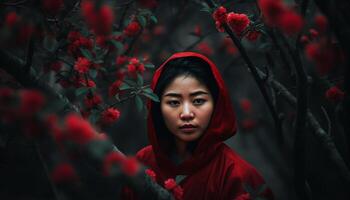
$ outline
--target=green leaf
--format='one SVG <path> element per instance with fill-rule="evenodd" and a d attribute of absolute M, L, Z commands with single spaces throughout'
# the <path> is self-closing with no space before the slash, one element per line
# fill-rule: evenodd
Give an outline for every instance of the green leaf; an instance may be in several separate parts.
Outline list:
<path fill-rule="evenodd" d="M 156 16 L 152 15 L 150 18 L 151 21 L 155 24 L 159 23 L 158 22 L 158 20 Z"/>
<path fill-rule="evenodd" d="M 82 48 L 80 48 L 80 50 L 84 57 L 88 58 L 90 61 L 94 60 L 92 55 L 90 51 Z"/>
<path fill-rule="evenodd" d="M 139 74 L 137 74 L 137 85 L 139 86 L 143 86 L 144 81 L 142 76 Z"/>
<path fill-rule="evenodd" d="M 100 112 L 97 110 L 92 110 L 92 111 L 89 117 L 89 121 L 93 124 L 94 124 L 99 120 Z"/>
<path fill-rule="evenodd" d="M 82 95 L 86 95 L 89 90 L 89 88 L 83 87 L 82 88 L 78 88 L 75 92 L 75 96 L 77 97 Z"/>
<path fill-rule="evenodd" d="M 145 92 L 143 93 L 142 94 L 147 97 L 156 102 L 160 102 L 159 98 L 156 94 L 152 93 Z"/>
<path fill-rule="evenodd" d="M 121 43 L 114 40 L 110 40 L 110 41 L 117 49 L 119 54 L 122 54 L 124 50 L 124 45 Z"/>
<path fill-rule="evenodd" d="M 136 106 L 138 111 L 141 112 L 143 108 L 143 102 L 140 96 L 136 95 L 138 96 L 135 96 L 135 100 Z"/>
<path fill-rule="evenodd" d="M 146 26 L 147 22 L 146 18 L 143 16 L 139 16 L 141 15 L 137 16 L 137 18 L 141 26 L 144 27 Z"/>
<path fill-rule="evenodd" d="M 89 74 L 94 80 L 97 76 L 97 70 L 95 69 L 91 69 L 89 70 Z"/>
<path fill-rule="evenodd" d="M 156 67 L 152 64 L 151 63 L 143 65 L 147 68 L 152 68 Z"/>
<path fill-rule="evenodd" d="M 125 90 L 133 88 L 129 85 L 125 83 L 124 84 L 123 82 L 119 88 L 121 90 Z"/>
<path fill-rule="evenodd" d="M 128 79 L 124 79 L 123 82 L 131 86 L 137 86 L 137 84 L 132 80 Z"/>

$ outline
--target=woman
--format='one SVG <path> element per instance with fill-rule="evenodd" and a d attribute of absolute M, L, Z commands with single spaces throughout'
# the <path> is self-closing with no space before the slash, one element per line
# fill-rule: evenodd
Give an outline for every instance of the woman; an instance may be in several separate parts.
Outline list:
<path fill-rule="evenodd" d="M 272 194 L 270 190 L 265 188 L 263 179 L 253 167 L 241 158 L 223 142 L 235 134 L 237 129 L 236 119 L 227 90 L 216 66 L 207 58 L 201 54 L 190 52 L 181 52 L 173 55 L 157 70 L 153 78 L 152 89 L 160 98 L 160 102 L 149 102 L 148 135 L 151 145 L 144 148 L 137 153 L 137 158 L 156 173 L 156 180 L 161 186 L 169 178 L 174 178 L 183 189 L 183 199 L 231 199 L 253 199 L 251 190 L 268 199 L 272 199 Z"/>

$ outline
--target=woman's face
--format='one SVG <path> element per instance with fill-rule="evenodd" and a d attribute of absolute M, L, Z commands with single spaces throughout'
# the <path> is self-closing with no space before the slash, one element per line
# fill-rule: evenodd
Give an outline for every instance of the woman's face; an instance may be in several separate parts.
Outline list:
<path fill-rule="evenodd" d="M 191 76 L 186 76 L 182 75 L 175 78 L 165 90 L 161 98 L 161 111 L 164 118 L 165 125 L 174 136 L 179 140 L 185 142 L 189 142 L 194 141 L 201 137 L 209 124 L 214 107 L 214 103 L 213 98 L 209 90 L 205 85 L 201 83 L 195 78 Z"/>

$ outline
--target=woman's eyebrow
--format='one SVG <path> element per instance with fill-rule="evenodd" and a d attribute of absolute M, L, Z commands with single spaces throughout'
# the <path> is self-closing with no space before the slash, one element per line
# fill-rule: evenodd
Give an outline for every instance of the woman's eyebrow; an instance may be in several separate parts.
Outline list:
<path fill-rule="evenodd" d="M 207 95 L 209 95 L 209 93 L 204 91 L 196 91 L 192 93 L 190 93 L 190 96 Z M 165 97 L 181 97 L 182 95 L 178 93 L 172 92 L 170 92 L 163 95 Z"/>
<path fill-rule="evenodd" d="M 190 96 L 205 95 L 209 95 L 209 93 L 204 91 L 195 91 L 197 92 L 190 93 Z"/>
<path fill-rule="evenodd" d="M 168 93 L 167 93 L 163 95 L 164 97 L 168 96 L 171 97 L 181 97 L 181 94 L 170 92 Z"/>

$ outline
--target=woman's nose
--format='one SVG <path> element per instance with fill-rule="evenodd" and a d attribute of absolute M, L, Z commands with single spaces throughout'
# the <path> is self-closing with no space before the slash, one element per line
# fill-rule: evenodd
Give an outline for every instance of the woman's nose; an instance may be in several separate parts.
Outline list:
<path fill-rule="evenodd" d="M 183 120 L 190 120 L 194 118 L 194 114 L 190 106 L 191 105 L 185 104 L 184 103 L 182 110 L 180 114 L 180 118 Z"/>

